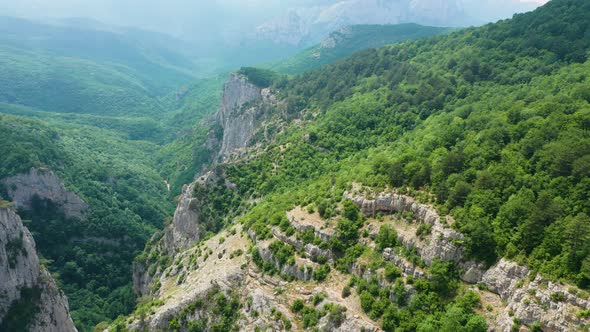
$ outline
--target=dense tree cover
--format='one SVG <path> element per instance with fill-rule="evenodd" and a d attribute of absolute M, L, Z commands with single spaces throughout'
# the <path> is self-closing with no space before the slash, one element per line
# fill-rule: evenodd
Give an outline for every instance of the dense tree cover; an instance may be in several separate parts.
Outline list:
<path fill-rule="evenodd" d="M 468 235 L 467 245 L 472 255 L 491 263 L 499 256 L 527 259 L 531 266 L 556 277 L 565 277 L 586 288 L 590 284 L 584 262 L 590 250 L 576 239 L 565 241 L 566 228 L 579 228 L 583 239 L 587 237 L 584 226 L 589 210 L 587 197 L 589 141 L 588 128 L 588 61 L 584 63 L 590 42 L 588 38 L 589 22 L 583 18 L 590 12 L 589 4 L 584 1 L 553 1 L 531 14 L 517 15 L 514 19 L 445 36 L 408 43 L 365 53 L 338 64 L 297 77 L 282 87 L 286 100 L 304 97 L 306 109 L 323 109 L 324 115 L 309 127 L 309 140 L 291 149 L 306 152 L 307 158 L 296 168 L 308 177 L 316 172 L 330 171 L 331 166 L 305 168 L 312 158 L 341 158 L 356 153 L 372 165 L 374 179 L 358 179 L 378 184 L 399 187 L 424 188 L 434 194 L 442 212 L 450 211 L 457 219 L 456 227 Z M 292 173 L 291 156 L 285 156 L 282 165 Z M 568 36 L 567 49 L 560 48 L 562 36 Z"/>
<path fill-rule="evenodd" d="M 50 271 L 56 274 L 57 278 L 69 299 L 72 315 L 78 328 L 85 331 L 93 328 L 98 322 L 115 318 L 122 313 L 129 312 L 135 304 L 135 298 L 131 286 L 131 264 L 135 255 L 142 249 L 146 241 L 172 212 L 172 202 L 167 199 L 168 193 L 163 179 L 157 172 L 153 154 L 154 144 L 140 141 L 129 141 L 112 131 L 86 126 L 50 121 L 51 127 L 37 120 L 0 114 L 0 174 L 1 178 L 28 171 L 32 167 L 49 167 L 63 179 L 69 189 L 79 194 L 90 207 L 86 220 L 67 220 L 51 202 L 35 199 L 32 211 L 18 211 L 23 219 L 32 221 L 26 225 L 34 236 L 41 256 L 46 259 Z"/>
<path fill-rule="evenodd" d="M 108 117 L 105 105 L 95 105 L 94 97 L 109 100 L 98 90 L 89 90 L 79 81 L 71 81 L 73 92 L 84 90 L 89 94 L 77 100 L 70 95 L 58 97 L 72 109 L 40 102 L 54 112 L 26 107 L 21 105 L 0 103 L 0 113 L 19 116 L 0 115 L 0 179 L 28 171 L 32 167 L 49 167 L 59 175 L 70 189 L 78 193 L 91 207 L 87 221 L 67 220 L 47 202 L 39 202 L 38 209 L 32 212 L 20 211 L 23 218 L 33 220 L 29 227 L 35 236 L 41 256 L 45 257 L 69 299 L 75 324 L 82 331 L 90 330 L 100 321 L 111 320 L 133 308 L 135 300 L 131 285 L 131 266 L 134 256 L 144 247 L 147 240 L 171 214 L 173 206 L 172 198 L 179 194 L 183 184 L 191 182 L 195 174 L 211 161 L 214 146 L 205 146 L 208 139 L 220 135 L 219 128 L 212 129 L 200 123 L 218 109 L 224 75 L 202 80 L 157 100 L 145 89 L 139 92 L 142 98 L 152 98 L 135 105 L 137 112 L 122 112 L 115 107 Z M 23 85 L 14 90 L 20 93 L 29 89 L 44 90 L 33 92 L 54 95 L 51 90 Z M 29 61 L 12 50 L 6 54 L 16 57 L 18 61 Z M 62 64 L 69 74 L 76 71 L 70 62 Z M 120 81 L 122 88 L 133 89 L 135 83 Z M 89 84 L 97 84 L 96 77 L 86 77 Z M 20 69 L 30 73 L 30 68 L 24 66 L 6 70 Z M 86 103 L 97 106 L 96 111 L 88 109 Z M 152 112 L 157 103 L 159 112 Z M 117 70 L 109 63 L 106 68 Z M 11 104 L 20 100 L 9 99 Z M 108 74 L 110 80 L 117 76 Z M 77 59 L 67 61 L 87 61 Z"/>
<path fill-rule="evenodd" d="M 270 236 L 269 225 L 290 229 L 284 213 L 297 205 L 316 207 L 323 218 L 333 217 L 338 221 L 336 241 L 328 245 L 338 253 L 334 267 L 345 272 L 361 255 L 370 255 L 358 241 L 363 220 L 342 197 L 353 181 L 379 189 L 388 187 L 419 196 L 434 203 L 442 214 L 450 213 L 457 221 L 452 225 L 467 235 L 465 245 L 470 255 L 492 264 L 500 255 L 519 260 L 548 276 L 575 282 L 581 287 L 590 288 L 589 236 L 590 102 L 589 22 L 590 4 L 582 0 L 555 0 L 531 14 L 517 15 L 514 19 L 450 34 L 364 52 L 342 62 L 286 80 L 265 71 L 248 68 L 248 76 L 263 87 L 272 83 L 287 103 L 279 106 L 275 116 L 287 121 L 299 116 L 302 121 L 281 130 L 254 159 L 225 166 L 241 197 L 257 202 L 241 219 L 262 238 Z M 5 116 L 1 118 L 2 177 L 23 171 L 32 166 L 52 166 L 92 207 L 88 222 L 67 221 L 58 213 L 30 214 L 33 233 L 36 227 L 59 239 L 70 233 L 96 237 L 117 235 L 128 236 L 135 251 L 170 212 L 164 178 L 177 189 L 210 159 L 210 150 L 199 148 L 211 132 L 207 129 L 187 126 L 178 139 L 160 150 L 160 138 L 138 136 L 153 142 L 128 141 L 128 128 L 106 126 L 107 118 L 78 118 L 76 127 L 51 118 L 61 128 L 59 134 L 38 122 Z M 61 273 L 77 324 L 83 330 L 132 306 L 128 274 L 122 278 L 120 266 L 104 276 L 101 255 L 108 243 L 70 241 L 39 247 L 53 261 L 52 271 Z M 433 281 L 419 284 L 420 296 L 406 307 L 385 301 L 382 293 L 362 284 L 356 285 L 365 311 L 382 320 L 384 330 L 485 330 L 484 322 L 472 313 L 477 301 L 463 300 L 451 264 L 436 262 L 431 268 Z M 178 125 L 185 116 L 205 115 L 210 99 L 191 105 L 172 95 L 159 101 L 159 105 L 176 105 L 178 117 L 164 118 Z M 378 250 L 396 244 L 393 231 L 384 227 L 378 235 Z M 124 85 L 139 87 L 134 80 L 109 73 L 104 85 L 116 79 L 125 80 Z M 126 115 L 157 114 L 151 104 L 147 109 L 130 110 Z M 289 261 L 289 248 L 276 248 Z M 397 272 L 389 268 L 388 277 L 395 281 Z M 52 211 L 46 202 L 38 202 L 45 211 Z M 97 282 L 80 285 L 88 276 Z M 72 96 L 70 109 L 81 101 Z M 306 317 L 313 321 L 314 314 L 309 309 Z M 126 255 L 121 255 L 122 264 L 128 264 Z M 98 121 L 100 127 L 85 121 Z"/>
<path fill-rule="evenodd" d="M 243 67 L 237 72 L 244 76 L 252 83 L 257 86 L 264 88 L 269 87 L 280 75 L 275 72 L 270 70 L 252 67 Z"/>
<path fill-rule="evenodd" d="M 245 162 L 228 165 L 228 174 L 243 196 L 263 199 L 243 216 L 243 223 L 263 238 L 270 236 L 269 226 L 282 225 L 280 216 L 297 205 L 315 206 L 324 218 L 337 217 L 336 237 L 344 246 L 332 246 L 338 255 L 335 266 L 343 271 L 367 251 L 354 245 L 360 227 L 346 216 L 341 194 L 355 181 L 374 188 L 394 188 L 434 204 L 441 214 L 451 214 L 456 221 L 451 225 L 466 235 L 464 245 L 468 255 L 491 264 L 502 256 L 524 263 L 548 277 L 574 283 L 583 288 L 590 288 L 590 222 L 588 157 L 590 153 L 590 63 L 587 59 L 590 43 L 589 2 L 578 0 L 554 0 L 532 13 L 517 15 L 511 20 L 441 36 L 364 52 L 342 62 L 287 80 L 278 80 L 273 84 L 289 105 L 279 107 L 275 121 L 288 121 L 295 115 L 302 120 L 268 141 L 265 150 Z M 388 330 L 485 330 L 484 321 L 454 306 L 452 300 L 457 289 L 456 275 L 447 263 L 435 263 L 429 271 L 436 276 L 427 287 L 433 295 L 420 298 L 424 306 L 434 305 L 436 310 L 415 312 L 393 307 L 388 314 L 382 310 L 386 305 L 378 304 L 375 317 L 385 316 L 383 327 Z M 379 235 L 379 247 L 396 243 L 386 227 Z M 373 311 L 373 296 L 359 293 L 369 313 Z M 427 236 L 429 229 L 418 229 L 419 236 Z M 410 259 L 422 266 L 419 257 Z M 407 322 L 416 322 L 413 326 L 401 326 Z"/>
<path fill-rule="evenodd" d="M 215 73 L 210 67 L 200 64 L 194 51 L 182 42 L 168 36 L 142 31 L 128 31 L 121 29 L 108 31 L 104 28 L 94 29 L 91 25 L 77 26 L 41 24 L 4 16 L 0 20 L 0 102 L 25 105 L 46 111 L 116 116 L 132 115 L 136 116 L 157 115 L 167 110 L 160 103 L 158 98 L 193 80 L 199 75 Z"/>
<path fill-rule="evenodd" d="M 371 48 L 376 48 L 391 44 L 428 37 L 450 31 L 451 30 L 446 28 L 423 26 L 412 23 L 389 25 L 355 25 L 333 32 L 325 39 L 323 43 L 309 48 L 296 55 L 284 60 L 266 66 L 275 71 L 288 74 L 299 74 L 337 61 L 345 58 L 357 52 Z"/>

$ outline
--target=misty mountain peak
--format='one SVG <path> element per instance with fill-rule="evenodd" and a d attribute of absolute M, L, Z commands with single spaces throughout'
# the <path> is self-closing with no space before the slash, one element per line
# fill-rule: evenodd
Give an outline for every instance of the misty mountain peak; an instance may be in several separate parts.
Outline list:
<path fill-rule="evenodd" d="M 348 25 L 365 24 L 385 24 L 412 23 L 440 26 L 460 26 L 470 22 L 469 17 L 465 14 L 459 1 L 427 0 L 343 0 L 328 5 L 297 8 L 291 10 L 287 13 L 259 26 L 257 30 L 257 39 L 268 40 L 278 44 L 305 45 L 318 42 L 330 32 Z"/>

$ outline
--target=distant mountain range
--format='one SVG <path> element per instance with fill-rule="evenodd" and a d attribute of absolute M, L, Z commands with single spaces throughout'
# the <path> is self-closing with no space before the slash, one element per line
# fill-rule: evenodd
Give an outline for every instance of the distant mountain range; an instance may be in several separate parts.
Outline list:
<path fill-rule="evenodd" d="M 392 44 L 417 39 L 448 32 L 454 29 L 448 28 L 424 26 L 412 23 L 404 23 L 406 24 L 386 25 L 355 25 L 343 27 L 329 34 L 327 38 L 323 39 L 320 43 L 308 48 L 292 57 L 268 65 L 267 67 L 278 72 L 290 74 L 299 74 L 343 59 L 355 53 L 366 49 L 381 47 L 388 44 Z"/>
<path fill-rule="evenodd" d="M 294 8 L 287 13 L 257 27 L 256 32 L 256 40 L 271 41 L 277 44 L 305 46 L 310 46 L 317 43 L 331 32 L 350 25 L 369 24 L 385 24 L 416 23 L 424 25 L 453 27 L 477 25 L 502 18 L 508 18 L 515 12 L 522 12 L 534 9 L 539 4 L 515 0 L 485 1 L 461 0 L 339 0 L 322 5 Z"/>

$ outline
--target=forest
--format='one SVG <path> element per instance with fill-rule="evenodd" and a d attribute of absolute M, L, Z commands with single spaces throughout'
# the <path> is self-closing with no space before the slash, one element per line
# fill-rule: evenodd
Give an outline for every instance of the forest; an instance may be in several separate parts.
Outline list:
<path fill-rule="evenodd" d="M 590 212 L 589 198 L 590 112 L 590 64 L 588 60 L 590 22 L 584 18 L 590 11 L 590 4 L 583 1 L 553 1 L 531 14 L 517 15 L 512 20 L 364 52 L 338 63 L 288 79 L 276 79 L 272 86 L 288 103 L 276 116 L 282 121 L 298 118 L 303 120 L 265 143 L 266 151 L 245 162 L 227 166 L 231 179 L 248 200 L 260 197 L 262 201 L 247 211 L 241 221 L 263 238 L 271 236 L 270 227 L 276 225 L 288 234 L 293 232 L 283 214 L 299 204 L 318 210 L 323 218 L 340 215 L 337 241 L 323 245 L 341 253 L 334 266 L 344 271 L 368 250 L 356 244 L 362 222 L 347 215 L 342 195 L 355 182 L 377 190 L 394 189 L 435 205 L 441 215 L 451 215 L 455 221 L 451 226 L 466 235 L 464 246 L 471 257 L 491 265 L 503 257 L 519 262 L 548 277 L 590 289 Z M 405 309 L 397 309 L 362 280 L 353 281 L 366 312 L 381 320 L 386 331 L 486 330 L 484 323 L 468 314 L 473 306 L 466 305 L 457 284 L 453 265 L 441 264 L 430 266 L 433 274 L 440 273 L 441 281 L 423 286 L 422 304 L 411 304 Z M 289 260 L 293 252 L 277 245 L 274 249 L 279 260 Z M 384 230 L 383 241 L 392 245 L 391 236 Z M 259 262 L 270 274 L 272 267 Z"/>
<path fill-rule="evenodd" d="M 43 261 L 67 295 L 76 326 L 83 332 L 114 321 L 117 330 L 126 315 L 143 308 L 132 288 L 131 266 L 134 258 L 146 256 L 148 240 L 170 222 L 180 189 L 204 169 L 221 169 L 235 189 L 219 185 L 210 190 L 196 186 L 193 195 L 209 199 L 202 206 L 207 237 L 232 226 L 233 218 L 262 239 L 272 239 L 271 227 L 337 253 L 333 265 L 317 258 L 312 282 L 322 283 L 334 270 L 349 276 L 352 265 L 362 258 L 375 268 L 383 268 L 391 286 L 381 288 L 378 280 L 352 277 L 341 296 L 359 295 L 362 310 L 386 331 L 487 331 L 478 296 L 459 282 L 457 266 L 437 260 L 427 269 L 432 278 L 408 280 L 417 294 L 407 303 L 400 270 L 382 259 L 384 248 L 394 248 L 415 265 L 427 268 L 419 256 L 398 243 L 394 228 L 380 227 L 374 250 L 359 244 L 366 219 L 356 205 L 342 197 L 355 184 L 409 195 L 434 206 L 439 214 L 454 219 L 451 227 L 465 235 L 463 244 L 469 257 L 491 266 L 503 257 L 525 265 L 552 280 L 565 282 L 590 291 L 590 32 L 590 3 L 583 0 L 553 0 L 536 11 L 476 28 L 403 30 L 403 38 L 392 40 L 388 30 L 378 43 L 358 45 L 367 33 L 362 26 L 348 48 L 336 50 L 325 63 L 305 61 L 306 52 L 277 64 L 243 67 L 237 72 L 259 87 L 269 87 L 280 99 L 264 130 L 251 144 L 260 147 L 246 158 L 216 166 L 214 148 L 208 145 L 208 138 L 224 135 L 213 116 L 219 107 L 225 74 L 190 82 L 184 70 L 161 70 L 160 81 L 181 80 L 185 86 L 174 92 L 141 75 L 142 68 L 129 68 L 91 59 L 75 60 L 42 54 L 41 59 L 52 66 L 40 66 L 31 54 L 1 47 L 0 72 L 0 179 L 28 171 L 32 167 L 49 167 L 91 207 L 86 220 L 69 219 L 50 201 L 35 198 L 32 211 L 18 211 L 34 236 Z M 311 232 L 297 232 L 284 213 L 298 206 L 337 222 L 335 239 L 324 243 Z M 220 313 L 219 331 L 236 324 L 239 305 L 230 294 L 215 293 L 202 305 Z M 306 328 L 313 329 L 322 317 L 341 320 L 343 309 L 335 306 L 319 310 L 296 300 L 291 309 Z M 281 264 L 293 262 L 298 253 L 290 246 L 276 240 L 268 247 Z M 263 261 L 255 248 L 250 249 L 252 260 L 265 274 L 278 275 L 278 268 Z M 184 310 L 173 320 L 174 330 L 187 321 Z M 62 98 L 54 98 L 48 86 L 63 86 Z M 57 72 L 53 81 L 37 80 L 50 72 Z M 0 204 L 5 205 L 6 189 L 0 188 Z M 431 231 L 424 224 L 416 235 L 427 235 Z M 86 75 L 89 67 L 97 74 L 91 79 Z M 373 47 L 347 57 L 357 49 Z M 391 293 L 397 294 L 398 301 L 390 301 Z M 194 323 L 195 332 L 204 327 Z"/>

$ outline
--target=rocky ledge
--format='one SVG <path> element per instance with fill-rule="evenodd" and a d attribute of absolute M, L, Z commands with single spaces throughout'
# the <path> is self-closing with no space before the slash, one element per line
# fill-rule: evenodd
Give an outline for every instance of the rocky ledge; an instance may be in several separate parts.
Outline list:
<path fill-rule="evenodd" d="M 549 281 L 538 274 L 533 274 L 528 268 L 507 260 L 502 259 L 487 270 L 483 263 L 466 259 L 461 244 L 464 236 L 442 222 L 441 218 L 432 206 L 419 203 L 411 197 L 394 193 L 381 193 L 372 200 L 346 192 L 344 195 L 360 206 L 363 212 L 368 216 L 374 216 L 378 213 L 412 212 L 415 223 L 427 223 L 433 226 L 431 233 L 426 239 L 421 239 L 413 232 L 409 232 L 398 229 L 398 239 L 406 248 L 415 248 L 428 266 L 436 259 L 443 261 L 454 261 L 463 272 L 462 280 L 471 284 L 479 284 L 498 296 L 507 305 L 493 317 L 487 317 L 492 321 L 493 331 L 511 331 L 515 318 L 527 326 L 539 323 L 544 331 L 574 331 L 583 326 L 590 326 L 590 321 L 581 317 L 580 311 L 590 309 L 590 300 L 577 295 L 578 291 L 574 287 Z M 395 255 L 393 249 L 389 248 L 384 250 L 384 258 L 392 262 L 402 269 L 405 275 L 416 277 L 428 277 L 424 273 L 402 258 Z"/>

